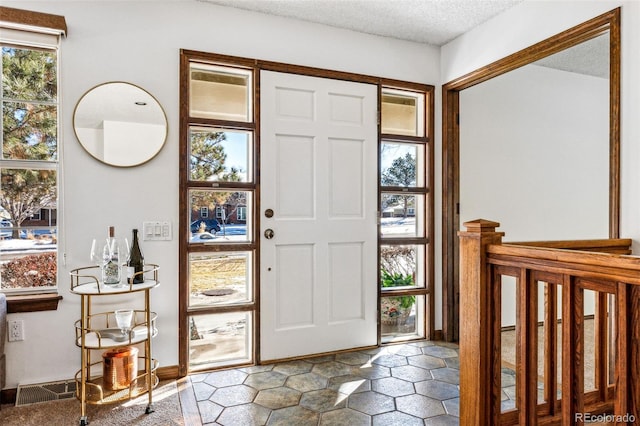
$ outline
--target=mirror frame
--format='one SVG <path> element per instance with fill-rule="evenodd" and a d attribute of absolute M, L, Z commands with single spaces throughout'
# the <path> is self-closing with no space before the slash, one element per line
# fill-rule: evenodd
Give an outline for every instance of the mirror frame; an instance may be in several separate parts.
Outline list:
<path fill-rule="evenodd" d="M 91 157 L 100 162 L 107 165 L 120 168 L 128 168 L 140 166 L 150 161 L 157 156 L 164 147 L 168 138 L 169 131 L 167 114 L 162 105 L 154 95 L 140 86 L 126 81 L 109 81 L 95 85 L 87 90 L 86 90 L 78 100 L 74 108 L 72 119 L 72 125 L 77 141 L 81 146 Z M 108 162 L 99 158 L 86 147 L 78 134 L 76 126 L 76 117 L 78 110 L 78 108 L 87 95 L 96 89 L 112 84 L 124 84 L 140 90 L 146 94 L 155 102 L 162 113 L 164 120 L 165 131 L 163 140 L 158 149 L 147 158 L 133 164 L 125 164 L 125 165 Z"/>
<path fill-rule="evenodd" d="M 591 39 L 609 31 L 610 35 L 609 56 L 610 60 L 609 181 L 609 238 L 619 238 L 620 196 L 620 20 L 621 10 L 619 7 L 490 64 L 469 73 L 445 84 L 442 89 L 443 114 L 442 153 L 442 179 L 443 183 L 442 202 L 442 249 L 443 339 L 447 341 L 457 341 L 459 333 L 459 245 L 458 241 L 459 221 L 459 176 L 459 93 L 463 90 Z M 500 218 L 485 218 L 493 221 Z"/>

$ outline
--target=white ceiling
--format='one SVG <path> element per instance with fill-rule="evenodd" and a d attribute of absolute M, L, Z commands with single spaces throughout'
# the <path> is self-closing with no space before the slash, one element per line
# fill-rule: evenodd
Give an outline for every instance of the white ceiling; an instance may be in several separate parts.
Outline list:
<path fill-rule="evenodd" d="M 523 0 L 199 0 L 219 5 L 293 18 L 371 34 L 440 46 L 448 42 L 518 3 Z"/>

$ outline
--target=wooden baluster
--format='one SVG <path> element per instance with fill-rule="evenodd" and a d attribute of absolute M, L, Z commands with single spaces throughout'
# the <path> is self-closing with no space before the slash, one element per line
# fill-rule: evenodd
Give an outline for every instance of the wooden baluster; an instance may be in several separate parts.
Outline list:
<path fill-rule="evenodd" d="M 608 343 L 607 322 L 608 318 L 607 311 L 607 305 L 608 294 L 604 292 L 598 292 L 596 295 L 596 306 L 594 322 L 594 341 L 589 344 L 595 344 L 595 386 L 598 390 L 600 401 L 606 401 L 608 398 L 608 382 L 607 378 L 608 366 Z"/>
<path fill-rule="evenodd" d="M 582 416 L 585 412 L 584 407 L 584 308 L 584 291 L 575 282 L 575 278 L 564 274 L 562 283 L 563 293 L 562 302 L 563 306 L 562 335 L 563 346 L 562 361 L 562 426 L 569 426 L 584 423 Z"/>
<path fill-rule="evenodd" d="M 517 389 L 517 405 L 519 412 L 519 425 L 532 425 L 537 424 L 537 354 L 538 350 L 537 343 L 537 322 L 538 312 L 537 289 L 530 270 L 522 267 L 518 282 L 517 323 L 518 336 Z"/>
<path fill-rule="evenodd" d="M 629 424 L 637 424 L 640 420 L 640 286 L 634 284 L 630 292 L 630 313 L 629 318 L 630 326 L 627 341 L 629 346 L 630 356 L 629 355 L 630 375 L 629 398 L 628 413 L 635 418 L 635 422 Z"/>
<path fill-rule="evenodd" d="M 629 332 L 630 327 L 629 320 L 628 287 L 632 287 L 624 283 L 618 283 L 616 298 L 616 340 L 617 344 L 616 351 L 616 382 L 614 408 L 615 415 L 624 415 L 629 413 L 629 380 L 630 376 L 629 361 L 629 345 L 632 344 Z"/>
<path fill-rule="evenodd" d="M 640 418 L 640 315 L 640 286 L 618 283 L 618 291 L 616 296 L 618 316 L 616 335 L 617 348 L 615 404 L 615 414 L 627 420 L 636 419 L 628 424 L 636 424 Z"/>
<path fill-rule="evenodd" d="M 480 219 L 464 223 L 466 230 L 459 232 L 460 242 L 460 412 L 460 424 L 481 426 L 499 424 L 499 401 L 492 401 L 491 395 L 500 391 L 500 370 L 493 367 L 494 357 L 500 357 L 500 353 L 494 353 L 498 336 L 494 336 L 495 321 L 501 317 L 493 308 L 492 303 L 494 293 L 490 285 L 492 278 L 486 263 L 486 246 L 492 244 L 501 244 L 503 232 L 494 232 L 499 223 Z"/>

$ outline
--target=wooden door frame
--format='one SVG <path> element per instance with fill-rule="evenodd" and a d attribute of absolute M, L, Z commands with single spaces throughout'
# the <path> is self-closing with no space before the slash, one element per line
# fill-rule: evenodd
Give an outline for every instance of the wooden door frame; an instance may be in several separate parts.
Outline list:
<path fill-rule="evenodd" d="M 460 183 L 459 162 L 459 93 L 463 90 L 593 38 L 607 31 L 610 31 L 610 93 L 609 168 L 609 238 L 619 238 L 620 194 L 620 20 L 621 9 L 617 8 L 515 53 L 449 82 L 444 85 L 442 90 L 443 114 L 442 151 L 443 209 L 442 213 L 443 227 L 442 244 L 443 336 L 446 341 L 457 341 L 459 324 L 459 302 L 458 297 L 459 267 L 458 238 L 457 233 L 459 229 L 459 187 Z"/>

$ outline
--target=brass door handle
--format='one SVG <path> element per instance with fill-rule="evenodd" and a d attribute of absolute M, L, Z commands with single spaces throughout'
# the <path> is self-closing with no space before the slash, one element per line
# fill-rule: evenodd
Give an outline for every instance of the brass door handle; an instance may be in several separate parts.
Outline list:
<path fill-rule="evenodd" d="M 274 236 L 275 235 L 273 230 L 271 229 L 267 229 L 264 231 L 264 235 L 266 239 L 272 239 Z"/>

